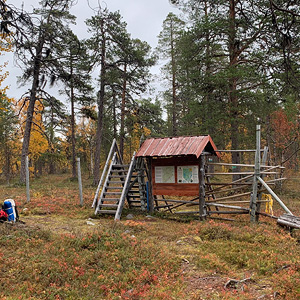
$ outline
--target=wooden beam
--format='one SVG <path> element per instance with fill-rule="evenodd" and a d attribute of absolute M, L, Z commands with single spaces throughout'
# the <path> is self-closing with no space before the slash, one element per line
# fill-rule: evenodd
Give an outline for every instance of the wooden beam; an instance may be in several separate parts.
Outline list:
<path fill-rule="evenodd" d="M 200 220 L 204 220 L 206 216 L 205 199 L 205 157 L 204 155 L 200 155 L 199 167 L 198 171 L 199 187 L 199 214 Z"/>
<path fill-rule="evenodd" d="M 212 206 L 224 208 L 234 209 L 238 210 L 247 211 L 248 213 L 249 209 L 244 207 L 238 206 L 229 205 L 216 203 L 210 203 L 206 205 L 211 206 Z"/>
<path fill-rule="evenodd" d="M 239 210 L 237 211 L 208 211 L 208 215 L 213 214 L 247 214 L 249 213 L 249 209 L 246 211 Z"/>
<path fill-rule="evenodd" d="M 287 213 L 287 214 L 292 215 L 293 215 L 292 213 L 287 207 L 281 200 L 273 191 L 263 180 L 262 178 L 258 176 L 258 180 L 267 190 L 272 196 L 279 204 Z"/>
<path fill-rule="evenodd" d="M 181 204 L 176 205 L 171 208 L 174 209 L 185 205 L 185 203 L 181 203 Z M 197 197 L 189 201 L 189 203 L 193 203 L 191 202 L 193 201 L 199 200 L 199 197 Z M 195 203 L 195 205 L 198 205 L 198 203 Z M 182 201 L 180 200 L 179 200 L 177 201 Z"/>
<path fill-rule="evenodd" d="M 227 152 L 229 153 L 234 152 L 255 152 L 257 151 L 253 149 L 241 150 L 219 150 L 219 149 L 215 152 L 222 152 L 226 153 Z M 263 149 L 259 150 L 262 152 L 265 150 Z"/>
<path fill-rule="evenodd" d="M 239 164 L 229 163 L 225 163 L 219 162 L 221 163 L 209 163 L 206 165 L 227 166 L 232 166 L 249 167 L 253 167 L 254 169 L 255 165 L 253 164 Z M 286 168 L 279 165 L 275 166 L 273 166 L 272 167 L 281 169 L 285 169 Z M 261 165 L 261 168 L 270 168 L 271 166 L 265 165 Z"/>
<path fill-rule="evenodd" d="M 261 206 L 262 193 L 261 190 L 258 194 L 257 204 L 256 213 L 256 222 L 260 221 L 259 220 L 259 214 Z M 265 146 L 264 149 L 262 160 L 262 165 L 265 165 L 267 161 L 268 153 L 268 147 Z M 265 174 L 263 174 L 262 173 L 261 178 L 264 178 L 265 176 Z M 261 170 L 261 165 L 260 168 Z"/>
<path fill-rule="evenodd" d="M 278 224 L 283 226 L 287 226 L 287 227 L 300 229 L 300 217 L 292 216 L 288 214 L 283 214 L 285 215 L 280 216 L 277 221 Z"/>
<path fill-rule="evenodd" d="M 241 185 L 237 187 L 229 188 L 228 189 L 213 191 L 215 190 L 211 191 L 207 191 L 206 194 L 215 194 L 213 195 L 222 193 L 231 192 L 237 190 L 241 190 L 249 186 L 248 185 L 248 184 L 243 185 L 245 186 Z"/>
<path fill-rule="evenodd" d="M 187 204 L 191 203 L 196 204 L 191 201 L 193 200 L 189 201 L 187 200 L 183 200 L 167 199 L 156 199 L 157 201 L 161 201 L 165 202 L 165 201 L 169 202 L 180 203 Z M 198 200 L 198 197 L 197 198 Z"/>
<path fill-rule="evenodd" d="M 226 218 L 216 217 L 209 216 L 210 219 L 226 221 L 237 221 L 234 219 Z"/>
<path fill-rule="evenodd" d="M 247 196 L 251 194 L 251 192 L 247 192 L 245 193 L 239 194 L 228 196 L 226 196 L 221 198 L 217 198 L 214 200 L 207 201 L 207 203 L 215 202 L 220 201 L 227 199 L 231 199 L 236 198 Z"/>
<path fill-rule="evenodd" d="M 207 173 L 207 175 L 231 175 L 229 176 L 236 175 L 249 175 L 253 176 L 256 174 L 253 172 L 218 172 L 214 173 Z M 264 171 L 260 172 L 260 174 L 273 175 L 280 174 L 280 172 L 273 172 L 267 171 Z"/>
<path fill-rule="evenodd" d="M 175 214 L 198 214 L 199 216 L 199 211 L 177 211 L 179 212 L 175 212 Z"/>
<path fill-rule="evenodd" d="M 93 200 L 92 207 L 92 208 L 96 206 L 94 205 L 97 205 L 97 200 L 101 186 L 104 180 L 107 169 L 113 152 L 115 150 L 116 144 L 116 139 L 114 139 L 111 146 L 106 162 L 104 168 L 102 172 L 100 181 L 99 181 L 95 195 Z"/>
<path fill-rule="evenodd" d="M 115 216 L 115 221 L 116 221 L 120 220 L 121 216 L 121 215 L 125 201 L 125 198 L 128 192 L 128 189 L 130 185 L 130 181 L 135 165 L 135 156 L 136 152 L 134 152 L 132 157 L 131 161 L 126 178 L 124 184 L 124 185 L 120 198 L 117 210 Z"/>
<path fill-rule="evenodd" d="M 239 186 L 248 185 L 252 185 L 252 183 L 248 182 L 250 183 L 244 182 L 246 183 L 239 183 L 241 182 L 236 183 L 230 182 L 231 183 L 221 182 L 214 182 L 210 183 L 210 185 L 214 185 L 215 186 L 220 185 L 223 187 L 220 187 L 214 190 L 215 193 L 218 190 L 222 191 L 221 190 L 221 188 L 228 186 L 235 185 L 241 185 Z"/>
<path fill-rule="evenodd" d="M 257 218 L 256 214 L 257 210 L 257 206 L 258 188 L 258 179 L 260 175 L 261 155 L 260 148 L 261 136 L 260 125 L 256 125 L 256 143 L 255 164 L 255 168 L 254 170 L 255 174 L 253 178 L 253 182 L 252 193 L 250 199 L 251 199 L 250 204 L 250 221 L 252 222 L 256 222 Z"/>
<path fill-rule="evenodd" d="M 230 204 L 245 203 L 250 203 L 250 200 L 246 200 L 242 201 L 244 200 L 227 201 L 226 200 L 222 202 L 217 202 L 220 204 Z M 257 202 L 264 203 L 271 202 L 268 200 L 260 200 Z M 209 205 L 209 203 L 206 204 Z"/>
<path fill-rule="evenodd" d="M 148 194 L 149 208 L 149 212 L 152 213 L 154 212 L 154 201 L 152 191 L 153 186 L 152 169 L 152 160 L 151 158 L 147 158 L 148 172 Z"/>

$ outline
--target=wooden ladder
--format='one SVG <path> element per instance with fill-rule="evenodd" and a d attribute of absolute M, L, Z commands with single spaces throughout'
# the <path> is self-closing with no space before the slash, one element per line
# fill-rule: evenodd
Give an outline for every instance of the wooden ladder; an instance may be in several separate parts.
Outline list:
<path fill-rule="evenodd" d="M 114 140 L 113 145 L 113 151 L 111 151 L 112 156 L 110 162 L 108 169 L 103 171 L 106 175 L 99 198 L 98 197 L 101 188 L 100 181 L 98 186 L 99 188 L 96 193 L 94 201 L 96 204 L 95 214 L 110 214 L 115 216 L 115 220 L 120 220 L 121 215 L 124 204 L 130 183 L 130 182 L 135 165 L 135 152 L 133 155 L 130 164 L 128 165 L 123 164 L 117 145 Z"/>
<path fill-rule="evenodd" d="M 142 158 L 137 158 L 135 168 L 131 178 L 130 184 L 128 190 L 127 197 L 127 201 L 129 205 L 130 208 L 139 208 L 143 211 L 147 211 L 147 201 L 146 184 L 145 180 L 146 174 L 146 169 L 144 161 Z"/>

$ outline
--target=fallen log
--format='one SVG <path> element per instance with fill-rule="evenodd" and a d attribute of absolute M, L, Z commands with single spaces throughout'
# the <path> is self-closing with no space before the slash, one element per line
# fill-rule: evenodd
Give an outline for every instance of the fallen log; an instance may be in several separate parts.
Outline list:
<path fill-rule="evenodd" d="M 279 225 L 287 227 L 292 228 L 300 229 L 300 217 L 297 217 L 292 215 L 286 214 L 284 214 L 278 218 L 277 221 L 277 222 Z"/>

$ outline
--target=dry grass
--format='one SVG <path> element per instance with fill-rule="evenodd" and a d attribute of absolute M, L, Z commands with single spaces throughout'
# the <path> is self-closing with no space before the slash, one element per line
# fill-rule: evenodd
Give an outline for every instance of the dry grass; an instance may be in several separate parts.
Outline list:
<path fill-rule="evenodd" d="M 19 204 L 21 219 L 26 223 L 12 226 L 0 223 L 0 262 L 3 270 L 0 275 L 0 299 L 185 299 L 288 299 L 292 300 L 300 298 L 300 250 L 298 232 L 292 234 L 277 226 L 274 221 L 264 218 L 255 226 L 249 224 L 249 216 L 244 216 L 234 223 L 211 221 L 202 222 L 194 221 L 184 222 L 161 218 L 158 214 L 151 218 L 139 213 L 132 212 L 134 216 L 133 220 L 126 220 L 126 213 L 121 221 L 116 223 L 109 217 L 95 218 L 90 207 L 94 191 L 86 178 L 84 182 L 85 206 L 80 208 L 77 185 L 65 176 L 51 176 L 32 182 L 32 202 L 25 205 L 25 188 L 17 186 L 10 187 L 0 186 L 1 199 L 14 198 Z M 293 211 L 300 213 L 299 197 L 300 193 L 299 179 L 295 178 L 289 181 L 280 195 Z M 240 284 L 224 287 L 229 278 L 237 279 L 252 278 Z M 95 225 L 88 225 L 87 222 L 90 217 Z M 275 212 L 280 213 L 279 208 L 275 207 Z"/>

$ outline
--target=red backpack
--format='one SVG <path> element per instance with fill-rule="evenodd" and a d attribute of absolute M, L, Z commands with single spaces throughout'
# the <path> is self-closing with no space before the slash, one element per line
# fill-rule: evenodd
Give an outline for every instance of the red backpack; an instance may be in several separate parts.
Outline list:
<path fill-rule="evenodd" d="M 0 211 L 0 222 L 7 221 L 8 217 L 7 213 L 3 210 L 1 208 Z"/>

